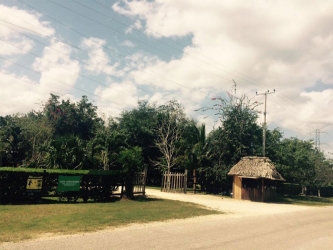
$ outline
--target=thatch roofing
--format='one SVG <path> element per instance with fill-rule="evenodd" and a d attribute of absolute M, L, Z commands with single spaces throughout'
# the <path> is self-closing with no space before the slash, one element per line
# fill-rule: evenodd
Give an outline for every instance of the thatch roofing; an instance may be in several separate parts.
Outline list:
<path fill-rule="evenodd" d="M 275 180 L 285 181 L 285 180 L 277 171 L 274 165 L 271 160 L 267 157 L 243 157 L 236 165 L 231 168 L 228 174 L 229 175 L 234 175 L 245 178 L 263 178 Z"/>

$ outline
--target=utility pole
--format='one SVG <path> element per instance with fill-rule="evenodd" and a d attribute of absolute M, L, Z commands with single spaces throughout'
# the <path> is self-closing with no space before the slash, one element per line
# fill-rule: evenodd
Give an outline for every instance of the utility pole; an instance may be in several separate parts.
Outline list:
<path fill-rule="evenodd" d="M 327 135 L 327 132 L 323 131 L 325 132 L 321 132 L 320 129 L 316 129 L 315 132 L 315 142 L 314 140 L 315 144 L 315 150 L 317 150 L 317 152 L 320 152 L 320 146 L 322 143 L 320 141 L 320 134 L 322 133 L 326 133 Z"/>
<path fill-rule="evenodd" d="M 269 94 L 273 94 L 275 93 L 275 89 L 274 88 L 273 92 L 269 92 L 269 90 L 267 90 L 267 91 L 263 93 L 259 93 L 259 94 L 256 92 L 256 95 L 261 95 L 265 95 L 265 100 L 264 115 L 263 132 L 263 157 L 265 157 L 265 153 L 266 137 L 266 117 L 267 111 L 266 113 L 267 105 L 267 95 Z"/>
<path fill-rule="evenodd" d="M 315 131 L 315 149 L 320 152 L 320 131 L 321 130 L 317 129 Z"/>

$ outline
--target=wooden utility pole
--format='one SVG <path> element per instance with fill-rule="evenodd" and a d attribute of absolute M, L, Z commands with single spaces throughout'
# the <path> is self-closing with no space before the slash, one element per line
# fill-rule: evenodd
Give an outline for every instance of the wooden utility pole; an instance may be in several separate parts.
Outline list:
<path fill-rule="evenodd" d="M 267 91 L 263 93 L 260 93 L 258 94 L 256 91 L 256 95 L 261 95 L 265 95 L 264 114 L 264 118 L 263 129 L 263 157 L 265 157 L 265 153 L 266 137 L 266 115 L 267 111 L 266 113 L 267 105 L 267 95 L 269 94 L 273 94 L 275 93 L 275 89 L 274 88 L 273 92 L 269 92 L 269 90 L 267 90 Z"/>

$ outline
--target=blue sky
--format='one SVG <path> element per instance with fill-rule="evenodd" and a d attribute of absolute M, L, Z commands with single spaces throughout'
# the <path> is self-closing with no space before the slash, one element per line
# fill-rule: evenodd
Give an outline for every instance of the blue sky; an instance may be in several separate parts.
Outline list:
<path fill-rule="evenodd" d="M 202 113 L 193 111 L 204 106 L 213 106 L 212 98 L 232 92 L 234 80 L 237 85 L 236 95 L 244 93 L 255 101 L 264 101 L 264 96 L 255 94 L 275 89 L 276 93 L 268 96 L 268 113 L 267 120 L 270 128 L 280 127 L 286 137 L 293 136 L 307 140 L 315 137 L 315 130 L 320 129 L 321 149 L 328 153 L 333 151 L 333 67 L 333 31 L 331 27 L 333 20 L 333 4 L 329 1 L 276 1 L 260 0 L 256 1 L 176 0 L 127 1 L 93 0 L 1 0 L 0 5 L 0 75 L 1 79 L 0 106 L 0 115 L 23 113 L 40 108 L 51 92 L 65 99 L 78 100 L 85 94 L 99 109 L 99 115 L 117 117 L 122 110 L 135 107 L 138 100 L 146 100 L 160 104 L 175 98 L 185 107 L 186 114 L 207 125 L 208 130 L 212 129 L 216 118 L 210 113 Z M 264 120 L 260 117 L 259 124 Z"/>

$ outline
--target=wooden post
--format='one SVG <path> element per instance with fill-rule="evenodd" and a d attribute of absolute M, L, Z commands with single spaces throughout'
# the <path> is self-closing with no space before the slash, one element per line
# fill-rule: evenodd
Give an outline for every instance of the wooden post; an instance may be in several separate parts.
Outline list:
<path fill-rule="evenodd" d="M 185 170 L 184 177 L 184 192 L 186 195 L 187 191 L 187 182 L 188 170 Z"/>
<path fill-rule="evenodd" d="M 144 174 L 143 178 L 143 182 L 142 184 L 143 186 L 142 191 L 143 195 L 145 195 L 145 191 L 147 176 L 147 169 L 146 167 L 143 173 Z"/>

